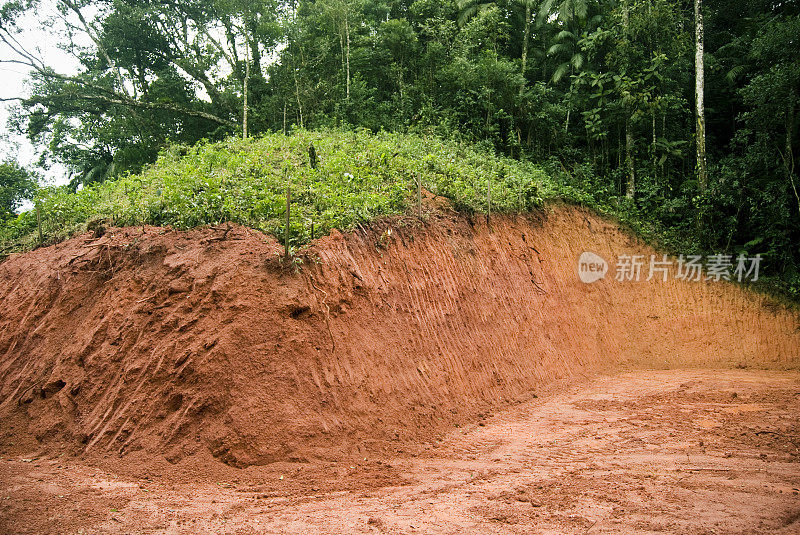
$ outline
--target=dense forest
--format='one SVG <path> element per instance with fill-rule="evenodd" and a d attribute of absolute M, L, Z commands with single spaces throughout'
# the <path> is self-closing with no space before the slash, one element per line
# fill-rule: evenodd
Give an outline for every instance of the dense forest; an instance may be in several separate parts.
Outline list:
<path fill-rule="evenodd" d="M 800 296 L 800 180 L 795 168 L 800 107 L 800 8 L 798 1 L 564 0 L 211 0 L 57 0 L 57 15 L 43 23 L 80 62 L 80 72 L 62 72 L 21 44 L 19 21 L 37 11 L 38 1 L 13 0 L 0 10 L 0 36 L 6 48 L 4 61 L 22 64 L 31 71 L 30 95 L 21 95 L 11 125 L 45 148 L 42 166 L 58 160 L 72 171 L 71 190 L 145 169 L 170 144 L 192 145 L 200 141 L 323 128 L 383 130 L 469 143 L 511 159 L 535 163 L 578 193 L 574 200 L 651 222 L 660 228 L 664 244 L 686 251 L 762 254 L 766 271 L 785 292 Z M 24 171 L 7 161 L 2 173 L 30 192 Z M 7 218 L 14 206 L 5 201 Z"/>

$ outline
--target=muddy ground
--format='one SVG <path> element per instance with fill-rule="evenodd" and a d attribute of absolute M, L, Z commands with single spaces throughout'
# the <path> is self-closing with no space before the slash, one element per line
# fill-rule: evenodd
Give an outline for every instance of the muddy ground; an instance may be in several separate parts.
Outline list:
<path fill-rule="evenodd" d="M 0 465 L 0 533 L 442 533 L 800 533 L 800 373 L 742 370 L 632 371 L 593 379 L 506 409 L 448 433 L 439 440 L 385 456 L 253 466 L 239 471 L 200 454 L 174 464 L 135 457 L 82 459 L 3 455 Z"/>

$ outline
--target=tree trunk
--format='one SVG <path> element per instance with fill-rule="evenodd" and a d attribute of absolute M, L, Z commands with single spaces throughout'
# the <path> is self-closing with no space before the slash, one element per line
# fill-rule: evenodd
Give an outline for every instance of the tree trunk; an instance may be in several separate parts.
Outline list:
<path fill-rule="evenodd" d="M 350 94 L 350 42 L 349 19 L 349 10 L 346 6 L 345 13 L 345 22 L 346 44 L 346 98 L 349 102 Z"/>
<path fill-rule="evenodd" d="M 653 173 L 657 175 L 657 151 L 656 147 L 657 143 L 656 126 L 656 112 L 655 107 L 652 111 L 652 148 L 652 161 Z"/>
<path fill-rule="evenodd" d="M 254 36 L 250 43 L 250 51 L 251 69 L 255 72 L 256 76 L 263 76 L 261 68 L 261 53 L 259 47 L 257 38 L 255 38 L 256 33 L 257 21 L 252 17 L 250 27 L 250 34 Z"/>
<path fill-rule="evenodd" d="M 525 5 L 524 35 L 522 48 L 521 63 L 521 67 L 522 83 L 520 89 L 520 94 L 523 94 L 526 84 L 525 76 L 526 70 L 528 49 L 530 33 L 530 27 L 531 11 L 530 0 L 526 0 Z"/>
<path fill-rule="evenodd" d="M 635 168 L 633 158 L 633 136 L 630 122 L 632 112 L 625 109 L 625 163 L 627 171 L 626 198 L 633 199 L 635 195 Z M 623 1 L 622 9 L 623 19 L 623 26 L 626 42 L 629 37 L 629 7 L 627 1 Z"/>
<path fill-rule="evenodd" d="M 633 157 L 633 146 L 634 142 L 630 120 L 630 116 L 626 117 L 625 130 L 625 158 L 628 175 L 626 191 L 626 198 L 633 199 L 635 195 L 635 169 Z"/>
<path fill-rule="evenodd" d="M 303 115 L 302 106 L 299 93 L 299 85 L 297 77 L 297 69 L 294 67 L 293 71 L 295 86 L 296 101 L 298 106 L 298 108 L 300 127 L 302 128 L 304 127 L 303 120 Z"/>
<path fill-rule="evenodd" d="M 792 89 L 789 95 L 789 105 L 786 116 L 786 134 L 784 164 L 786 173 L 791 185 L 798 204 L 798 211 L 800 214 L 800 197 L 794 179 L 793 135 L 793 131 L 795 118 L 796 96 L 796 89 Z"/>
<path fill-rule="evenodd" d="M 248 94 L 250 75 L 250 50 L 249 43 L 246 43 L 245 73 L 243 84 L 243 110 L 242 133 L 243 139 L 248 139 L 248 113 L 249 109 L 248 102 Z"/>
<path fill-rule="evenodd" d="M 345 32 L 340 28 L 339 35 L 340 45 L 341 65 L 342 73 L 347 79 L 346 70 L 347 70 L 346 65 L 346 55 L 345 36 Z"/>
<path fill-rule="evenodd" d="M 666 127 L 666 110 L 662 114 L 662 137 L 666 143 L 667 138 Z M 660 167 L 661 171 L 661 177 L 664 178 L 665 176 L 665 165 L 666 159 L 662 159 Z"/>
<path fill-rule="evenodd" d="M 704 109 L 704 46 L 703 27 L 702 0 L 694 0 L 695 20 L 695 82 L 696 110 L 696 146 L 698 181 L 699 191 L 705 192 L 707 185 L 706 135 Z"/>

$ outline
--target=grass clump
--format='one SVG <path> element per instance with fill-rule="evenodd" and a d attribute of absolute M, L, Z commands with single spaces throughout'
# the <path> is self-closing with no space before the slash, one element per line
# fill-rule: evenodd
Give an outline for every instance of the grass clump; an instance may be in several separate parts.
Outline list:
<path fill-rule="evenodd" d="M 533 165 L 496 156 L 470 146 L 434 138 L 383 132 L 374 135 L 368 131 L 298 131 L 288 136 L 273 134 L 250 140 L 232 138 L 218 143 L 201 143 L 194 146 L 175 145 L 163 151 L 155 164 L 140 174 L 125 176 L 72 192 L 63 187 L 41 188 L 35 201 L 40 210 L 44 242 L 54 242 L 84 230 L 88 221 L 103 218 L 118 226 L 150 224 L 184 229 L 229 221 L 258 229 L 281 239 L 285 232 L 286 187 L 292 190 L 290 245 L 299 246 L 314 238 L 335 228 L 344 230 L 377 217 L 403 213 L 415 202 L 416 180 L 420 176 L 424 188 L 450 199 L 457 209 L 469 212 L 485 212 L 487 185 L 491 182 L 493 212 L 529 211 L 542 205 L 541 186 L 547 179 L 545 173 Z M 38 243 L 37 217 L 34 209 L 0 225 L 0 253 L 31 248 Z M 313 144 L 319 159 L 315 169 L 310 165 L 308 147 Z"/>

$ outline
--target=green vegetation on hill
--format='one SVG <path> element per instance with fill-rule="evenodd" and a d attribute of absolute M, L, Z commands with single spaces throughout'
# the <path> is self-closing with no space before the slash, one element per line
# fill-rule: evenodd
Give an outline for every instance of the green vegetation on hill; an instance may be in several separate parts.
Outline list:
<path fill-rule="evenodd" d="M 567 201 L 612 217 L 649 243 L 671 253 L 698 254 L 703 253 L 694 237 L 664 225 L 658 217 L 623 197 L 601 192 L 591 174 L 574 168 L 570 173 L 558 162 L 542 166 L 497 155 L 493 150 L 434 137 L 382 132 L 374 134 L 365 129 L 311 131 L 299 129 L 290 135 L 272 134 L 253 139 L 230 138 L 219 142 L 202 142 L 192 146 L 174 145 L 163 151 L 156 162 L 139 174 L 129 174 L 72 192 L 68 186 L 38 188 L 34 201 L 40 212 L 42 238 L 40 243 L 37 210 L 31 210 L 0 222 L 0 259 L 9 253 L 59 241 L 86 230 L 91 221 L 104 220 L 114 226 L 157 225 L 182 229 L 233 222 L 263 231 L 283 241 L 285 234 L 286 188 L 291 189 L 290 247 L 297 248 L 335 228 L 345 231 L 376 218 L 415 211 L 418 176 L 424 189 L 449 199 L 456 209 L 466 213 L 486 213 L 487 187 L 491 184 L 491 213 L 525 213 L 541 209 L 546 201 Z M 795 288 L 782 279 L 766 275 L 760 283 L 760 289 L 797 299 Z M 313 145 L 317 157 L 316 168 L 311 166 L 309 148 Z"/>
<path fill-rule="evenodd" d="M 31 74 L 26 89 L 3 100 L 19 100 L 8 125 L 42 148 L 40 163 L 58 162 L 69 169 L 71 190 L 112 179 L 115 185 L 71 197 L 56 192 L 46 199 L 48 240 L 94 214 L 107 214 L 118 223 L 147 221 L 185 226 L 228 219 L 279 232 L 284 185 L 282 163 L 249 164 L 230 136 L 268 138 L 251 143 L 267 152 L 274 133 L 332 128 L 421 134 L 479 144 L 513 159 L 542 165 L 540 197 L 565 197 L 617 216 L 650 241 L 680 253 L 763 255 L 765 272 L 776 279 L 782 291 L 800 300 L 800 61 L 800 1 L 607 0 L 302 0 L 133 2 L 126 0 L 56 1 L 57 9 L 39 9 L 43 0 L 4 0 L 0 13 L 0 44 L 10 61 Z M 475 170 L 459 156 L 449 163 L 447 153 L 467 150 L 444 142 L 438 151 L 417 148 L 417 138 L 380 135 L 366 145 L 386 143 L 357 174 L 354 148 L 320 147 L 323 166 L 316 174 L 293 167 L 303 160 L 305 138 L 291 151 L 290 179 L 297 190 L 299 215 L 291 239 L 296 245 L 307 239 L 311 220 L 323 230 L 406 208 L 411 174 L 421 168 L 431 189 L 451 197 L 460 208 L 483 210 L 482 180 L 498 180 L 498 208 L 520 210 L 519 182 L 504 174 L 531 167 L 477 153 Z M 52 28 L 53 46 L 75 55 L 77 68 L 64 71 L 64 64 L 47 64 L 19 44 L 36 40 L 38 27 Z M 29 214 L 3 230 L 2 242 L 23 245 L 33 222 Z M 0 175 L 0 189 L 6 186 L 6 216 L 13 217 L 26 192 Z M 171 144 L 194 147 L 185 161 L 172 161 L 180 151 L 163 154 Z M 192 176 L 203 176 L 203 166 L 218 169 L 202 188 Z M 401 152 L 382 163 L 377 157 Z"/>
<path fill-rule="evenodd" d="M 416 200 L 416 177 L 421 177 L 424 188 L 451 200 L 456 208 L 467 211 L 485 212 L 487 183 L 491 182 L 492 211 L 529 211 L 541 205 L 545 173 L 531 164 L 508 159 L 465 145 L 434 138 L 385 133 L 373 134 L 365 131 L 297 131 L 291 135 L 273 134 L 246 140 L 235 138 L 192 146 L 175 145 L 162 152 L 157 162 L 139 175 L 130 175 L 89 186 L 73 194 L 67 187 L 41 188 L 37 197 L 45 243 L 56 241 L 85 229 L 88 221 L 102 217 L 119 226 L 149 224 L 185 228 L 231 221 L 283 238 L 285 227 L 286 187 L 292 190 L 290 245 L 299 246 L 313 238 L 328 232 L 331 228 L 345 229 L 380 216 L 404 213 Z M 36 245 L 39 239 L 36 211 L 31 209 L 0 227 L 0 251 L 22 250 Z M 311 167 L 309 148 L 313 143 L 318 159 L 316 168 Z"/>

